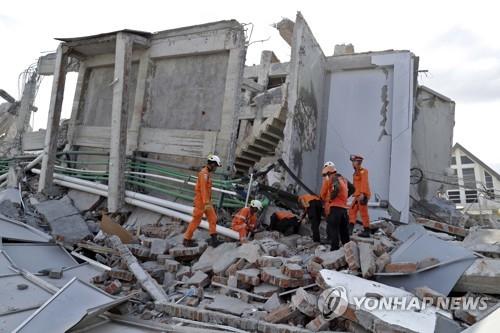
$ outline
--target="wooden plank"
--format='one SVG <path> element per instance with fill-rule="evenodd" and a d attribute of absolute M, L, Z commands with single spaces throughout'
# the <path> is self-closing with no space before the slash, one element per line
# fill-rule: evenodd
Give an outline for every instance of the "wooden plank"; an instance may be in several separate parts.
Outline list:
<path fill-rule="evenodd" d="M 48 121 L 46 133 L 43 157 L 38 190 L 40 192 L 48 190 L 52 186 L 53 182 L 54 163 L 56 155 L 57 145 L 57 138 L 64 94 L 66 71 L 66 65 L 68 60 L 66 47 L 61 43 L 57 50 L 56 62 L 53 81 L 50 105 L 48 115 Z"/>
<path fill-rule="evenodd" d="M 127 112 L 128 110 L 129 96 L 128 92 L 132 62 L 132 39 L 130 35 L 126 33 L 120 32 L 116 35 L 116 50 L 114 72 L 114 77 L 113 94 L 111 124 L 110 155 L 109 161 L 108 212 L 117 212 L 124 206 L 125 190 L 125 180 L 124 173 L 126 165 Z"/>
<path fill-rule="evenodd" d="M 193 157 L 201 158 L 206 157 L 209 153 L 214 152 L 217 133 L 208 131 L 183 130 L 147 128 L 141 128 L 139 139 L 139 143 L 138 150 L 148 152 Z"/>

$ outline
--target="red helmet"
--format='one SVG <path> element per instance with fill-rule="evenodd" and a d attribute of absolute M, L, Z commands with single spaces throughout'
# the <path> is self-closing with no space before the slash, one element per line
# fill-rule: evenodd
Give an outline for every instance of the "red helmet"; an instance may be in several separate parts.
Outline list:
<path fill-rule="evenodd" d="M 364 158 L 362 156 L 358 155 L 350 155 L 350 161 L 358 161 L 362 162 Z"/>

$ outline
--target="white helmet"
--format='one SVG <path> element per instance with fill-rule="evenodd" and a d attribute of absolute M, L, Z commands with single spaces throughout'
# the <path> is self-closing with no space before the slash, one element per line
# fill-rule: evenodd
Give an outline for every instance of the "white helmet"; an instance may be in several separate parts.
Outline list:
<path fill-rule="evenodd" d="M 257 208 L 260 212 L 263 208 L 263 206 L 261 202 L 262 201 L 257 200 L 252 200 L 250 203 L 250 207 L 252 207 Z"/>
<path fill-rule="evenodd" d="M 216 162 L 219 167 L 221 167 L 222 166 L 220 158 L 216 155 L 210 154 L 207 159 L 210 162 Z"/>
<path fill-rule="evenodd" d="M 325 162 L 323 167 L 325 168 L 326 167 L 331 167 L 336 168 L 335 164 L 331 161 L 327 161 Z"/>

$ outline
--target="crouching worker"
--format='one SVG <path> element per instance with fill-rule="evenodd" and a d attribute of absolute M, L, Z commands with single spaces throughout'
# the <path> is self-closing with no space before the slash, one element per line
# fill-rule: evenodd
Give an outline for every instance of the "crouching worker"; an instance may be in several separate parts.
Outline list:
<path fill-rule="evenodd" d="M 194 247 L 198 244 L 192 239 L 194 231 L 198 228 L 204 214 L 206 215 L 209 225 L 209 233 L 211 238 L 209 239 L 208 244 L 216 248 L 221 243 L 217 238 L 216 228 L 217 220 L 217 216 L 211 200 L 211 193 L 212 183 L 211 174 L 215 172 L 217 168 L 221 166 L 221 162 L 219 157 L 215 155 L 209 155 L 208 157 L 206 166 L 198 173 L 197 181 L 195 186 L 194 207 L 192 219 L 184 235 L 183 245 L 187 247 Z"/>
<path fill-rule="evenodd" d="M 321 199 L 317 195 L 306 194 L 305 195 L 301 195 L 298 199 L 300 206 L 304 209 L 304 213 L 301 220 L 307 215 L 310 222 L 313 235 L 313 241 L 319 243 L 320 241 L 320 234 L 319 229 L 323 207 Z"/>
<path fill-rule="evenodd" d="M 300 229 L 300 223 L 297 217 L 292 213 L 288 211 L 277 211 L 271 215 L 270 220 L 270 229 L 278 231 L 282 233 L 286 236 L 293 234 L 297 234 Z"/>
<path fill-rule="evenodd" d="M 261 211 L 263 207 L 262 203 L 258 200 L 252 200 L 249 205 L 249 207 L 245 207 L 239 210 L 234 216 L 232 222 L 232 230 L 239 232 L 239 238 L 242 243 L 246 241 L 249 234 L 255 230 L 257 222 L 257 212 Z"/>

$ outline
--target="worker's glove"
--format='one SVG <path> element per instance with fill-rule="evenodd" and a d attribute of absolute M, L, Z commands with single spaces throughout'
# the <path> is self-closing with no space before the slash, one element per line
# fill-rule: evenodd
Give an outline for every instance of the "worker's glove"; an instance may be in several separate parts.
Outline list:
<path fill-rule="evenodd" d="M 206 203 L 204 207 L 204 210 L 207 211 L 209 209 L 213 208 L 213 207 L 212 203 Z"/>
<path fill-rule="evenodd" d="M 367 205 L 368 201 L 368 197 L 366 195 L 362 194 L 361 194 L 358 200 L 359 204 L 364 206 Z"/>

